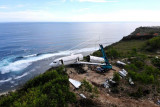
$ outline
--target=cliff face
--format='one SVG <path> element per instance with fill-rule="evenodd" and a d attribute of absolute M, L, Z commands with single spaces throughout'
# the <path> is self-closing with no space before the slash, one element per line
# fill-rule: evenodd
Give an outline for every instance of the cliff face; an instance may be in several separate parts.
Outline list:
<path fill-rule="evenodd" d="M 138 28 L 133 32 L 129 35 L 125 37 L 124 36 L 122 40 L 131 40 L 136 39 L 134 40 L 139 39 L 148 39 L 152 38 L 156 36 L 159 36 L 160 34 L 160 26 L 156 26 L 158 27 L 140 27 Z"/>

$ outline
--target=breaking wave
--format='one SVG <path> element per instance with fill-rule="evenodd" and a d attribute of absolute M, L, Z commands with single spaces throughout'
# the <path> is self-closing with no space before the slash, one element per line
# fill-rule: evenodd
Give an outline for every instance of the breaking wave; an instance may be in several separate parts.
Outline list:
<path fill-rule="evenodd" d="M 8 82 L 12 80 L 11 76 L 10 78 L 9 78 L 5 80 L 0 80 L 0 83 Z"/>
<path fill-rule="evenodd" d="M 15 77 L 14 79 L 19 79 L 28 75 L 30 73 L 25 73 L 20 76 Z"/>
<path fill-rule="evenodd" d="M 39 54 L 33 54 L 31 55 L 23 56 L 23 58 L 27 58 L 37 56 Z"/>
<path fill-rule="evenodd" d="M 99 48 L 83 48 L 85 49 L 81 49 L 71 50 L 63 51 L 56 53 L 40 54 L 36 54 L 25 56 L 22 58 L 18 60 L 12 62 L 12 61 L 10 62 L 8 61 L 2 64 L 1 63 L 0 61 L 0 68 L 1 74 L 5 74 L 10 72 L 14 72 L 23 70 L 29 66 L 34 62 L 49 58 L 62 55 L 70 55 L 71 53 L 73 54 L 82 53 L 80 52 L 94 51 L 98 49 Z"/>

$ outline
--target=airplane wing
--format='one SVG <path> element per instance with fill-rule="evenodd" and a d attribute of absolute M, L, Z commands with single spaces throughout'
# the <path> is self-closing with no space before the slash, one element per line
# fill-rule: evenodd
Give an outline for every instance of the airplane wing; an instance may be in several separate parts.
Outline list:
<path fill-rule="evenodd" d="M 101 65 L 101 66 L 106 64 L 102 63 L 104 64 L 100 63 L 93 63 L 80 61 L 78 61 L 74 64 L 81 64 L 94 65 Z"/>

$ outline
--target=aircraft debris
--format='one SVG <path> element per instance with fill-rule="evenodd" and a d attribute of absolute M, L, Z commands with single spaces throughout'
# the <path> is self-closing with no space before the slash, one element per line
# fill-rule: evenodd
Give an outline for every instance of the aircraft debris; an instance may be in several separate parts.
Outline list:
<path fill-rule="evenodd" d="M 76 80 L 70 79 L 69 80 L 71 83 L 75 88 L 79 88 L 81 86 L 81 82 Z"/>
<path fill-rule="evenodd" d="M 104 88 L 109 88 L 109 83 L 108 78 L 104 83 L 104 85 L 103 83 Z"/>
<path fill-rule="evenodd" d="M 86 99 L 86 96 L 83 94 L 79 94 L 82 98 Z"/>
<path fill-rule="evenodd" d="M 123 70 L 121 71 L 127 75 L 128 73 L 125 69 L 121 69 Z"/>
<path fill-rule="evenodd" d="M 122 71 L 120 71 L 118 72 L 121 77 L 125 77 L 127 75 Z"/>
<path fill-rule="evenodd" d="M 130 76 L 129 81 L 130 85 L 134 85 L 134 83 L 131 78 Z"/>
<path fill-rule="evenodd" d="M 157 104 L 160 105 L 160 100 L 159 101 L 158 99 Z"/>
<path fill-rule="evenodd" d="M 118 66 L 125 66 L 126 64 L 126 63 L 119 61 L 116 62 Z"/>

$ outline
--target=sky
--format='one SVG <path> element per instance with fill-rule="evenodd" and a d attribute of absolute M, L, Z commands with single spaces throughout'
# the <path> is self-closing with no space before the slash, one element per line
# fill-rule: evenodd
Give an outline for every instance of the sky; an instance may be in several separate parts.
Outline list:
<path fill-rule="evenodd" d="M 143 22 L 160 22 L 160 0 L 0 0 L 0 22 L 118 22 L 138 21 Z"/>

